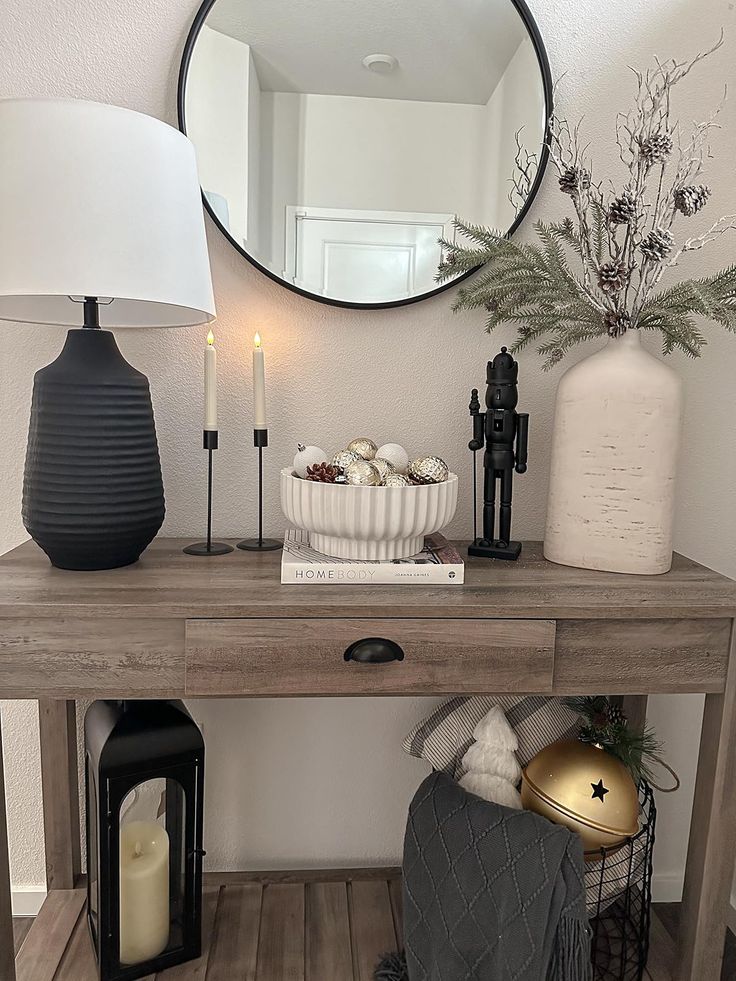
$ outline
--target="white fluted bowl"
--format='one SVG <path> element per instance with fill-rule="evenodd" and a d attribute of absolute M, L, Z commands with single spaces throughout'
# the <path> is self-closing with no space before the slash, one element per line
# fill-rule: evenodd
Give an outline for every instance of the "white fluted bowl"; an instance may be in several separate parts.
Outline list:
<path fill-rule="evenodd" d="M 424 543 L 424 536 L 439 531 L 451 521 L 456 510 L 458 491 L 458 476 L 451 473 L 446 481 L 436 484 L 397 487 L 338 485 L 305 480 L 297 477 L 289 467 L 281 471 L 281 507 L 290 524 L 309 532 L 311 546 L 324 554 L 350 559 L 377 560 L 405 558 L 420 553 Z"/>

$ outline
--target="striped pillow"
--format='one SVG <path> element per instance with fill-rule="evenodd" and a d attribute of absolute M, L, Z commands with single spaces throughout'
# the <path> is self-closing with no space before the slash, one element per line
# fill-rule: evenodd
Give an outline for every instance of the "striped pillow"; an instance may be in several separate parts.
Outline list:
<path fill-rule="evenodd" d="M 578 715 L 560 699 L 542 696 L 499 695 L 455 697 L 439 706 L 407 735 L 402 744 L 406 753 L 429 762 L 435 770 L 444 771 L 457 780 L 463 775 L 461 761 L 473 740 L 473 732 L 477 724 L 495 704 L 502 708 L 519 741 L 517 756 L 523 768 L 540 750 L 556 740 L 577 735 Z"/>

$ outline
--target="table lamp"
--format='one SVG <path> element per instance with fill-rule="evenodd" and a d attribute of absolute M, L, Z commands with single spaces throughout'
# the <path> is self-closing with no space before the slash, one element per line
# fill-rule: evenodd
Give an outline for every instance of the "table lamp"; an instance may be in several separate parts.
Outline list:
<path fill-rule="evenodd" d="M 109 569 L 135 562 L 160 529 L 165 513 L 162 476 L 148 379 L 124 360 L 108 327 L 167 327 L 199 324 L 214 320 L 215 311 L 194 147 L 182 133 L 154 118 L 121 108 L 81 100 L 0 100 L 0 320 L 72 327 L 58 359 L 35 374 L 24 478 L 22 514 L 25 528 L 57 567 L 81 570 Z"/>

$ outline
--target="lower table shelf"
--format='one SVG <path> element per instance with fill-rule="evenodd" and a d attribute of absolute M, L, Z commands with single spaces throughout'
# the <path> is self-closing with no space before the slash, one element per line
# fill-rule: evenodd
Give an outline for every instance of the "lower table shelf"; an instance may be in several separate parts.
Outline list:
<path fill-rule="evenodd" d="M 203 910 L 204 951 L 201 959 L 149 977 L 146 981 L 296 981 L 372 981 L 374 968 L 382 954 L 401 947 L 402 927 L 401 883 L 399 869 L 364 870 L 304 873 L 236 873 L 206 876 Z M 86 926 L 84 889 L 52 891 L 24 938 L 16 958 L 17 981 L 97 981 L 95 962 Z M 655 911 L 652 918 L 651 947 L 645 981 L 671 981 L 675 945 Z"/>

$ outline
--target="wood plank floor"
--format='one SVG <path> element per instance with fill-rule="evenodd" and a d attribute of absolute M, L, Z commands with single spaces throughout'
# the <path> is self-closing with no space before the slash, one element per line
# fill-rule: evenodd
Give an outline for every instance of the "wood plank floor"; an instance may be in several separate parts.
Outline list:
<path fill-rule="evenodd" d="M 383 870 L 381 878 L 367 871 L 364 877 L 318 879 L 312 872 L 306 881 L 300 881 L 298 872 L 274 876 L 209 877 L 205 887 L 203 907 L 203 953 L 200 959 L 144 979 L 148 981 L 372 981 L 375 966 L 382 954 L 402 947 L 401 883 L 396 872 Z M 96 981 L 96 971 L 84 913 L 84 893 L 80 890 L 51 892 L 38 917 L 14 920 L 18 981 Z M 673 939 L 678 927 L 679 905 L 670 904 L 653 909 L 650 956 L 645 981 L 671 981 L 675 952 Z M 723 981 L 736 979 L 736 938 L 729 932 L 722 977 Z"/>

